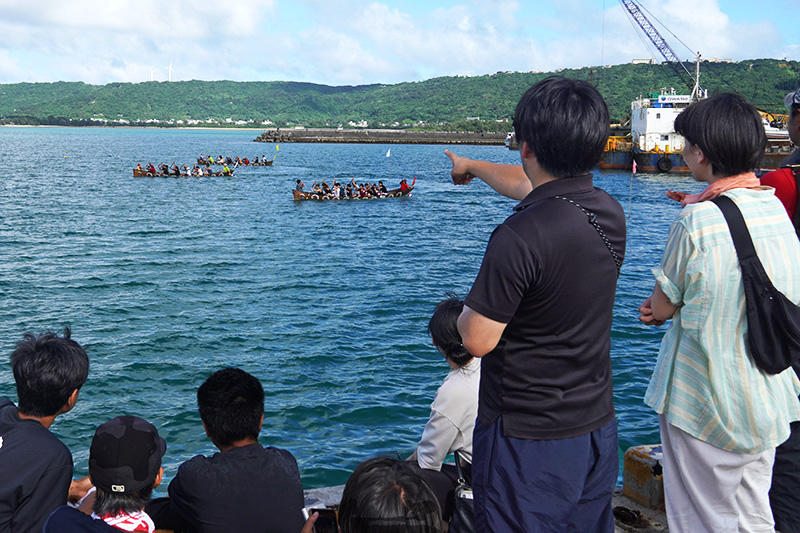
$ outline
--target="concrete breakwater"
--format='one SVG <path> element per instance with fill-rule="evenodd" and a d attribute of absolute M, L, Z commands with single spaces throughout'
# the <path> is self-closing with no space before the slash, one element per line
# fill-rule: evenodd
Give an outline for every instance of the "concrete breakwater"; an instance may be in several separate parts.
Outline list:
<path fill-rule="evenodd" d="M 466 145 L 504 145 L 507 134 L 503 133 L 455 132 L 435 132 L 400 130 L 373 129 L 345 130 L 317 128 L 284 130 L 280 129 L 265 131 L 256 138 L 254 142 L 279 143 L 295 142 L 300 143 L 351 143 L 386 144 L 443 144 Z"/>

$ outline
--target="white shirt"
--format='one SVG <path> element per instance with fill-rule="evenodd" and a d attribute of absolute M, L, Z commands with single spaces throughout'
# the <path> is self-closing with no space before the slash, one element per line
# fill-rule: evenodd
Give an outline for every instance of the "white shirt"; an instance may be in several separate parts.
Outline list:
<path fill-rule="evenodd" d="M 417 464 L 422 468 L 439 471 L 445 458 L 455 450 L 463 450 L 465 457 L 471 461 L 472 455 L 472 437 L 478 410 L 478 394 L 480 379 L 480 358 L 474 358 L 468 364 L 449 373 L 438 390 L 431 406 L 431 415 L 424 428 L 422 437 L 417 449 Z"/>

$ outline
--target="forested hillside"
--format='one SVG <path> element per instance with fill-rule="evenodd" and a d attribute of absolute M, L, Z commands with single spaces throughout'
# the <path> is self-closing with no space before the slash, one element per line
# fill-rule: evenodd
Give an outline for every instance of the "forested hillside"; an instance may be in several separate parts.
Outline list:
<path fill-rule="evenodd" d="M 261 128 L 302 126 L 421 127 L 432 129 L 477 129 L 506 131 L 517 100 L 530 85 L 554 73 L 498 73 L 476 77 L 446 77 L 395 85 L 329 86 L 309 83 L 281 82 L 184 81 L 173 82 L 115 83 L 97 86 L 73 82 L 0 84 L 0 124 L 211 126 L 245 126 Z M 738 92 L 762 110 L 785 113 L 782 103 L 786 92 L 800 87 L 800 62 L 761 59 L 730 63 L 701 63 L 701 84 L 709 93 Z M 591 81 L 608 101 L 613 121 L 625 123 L 629 117 L 631 100 L 650 91 L 671 87 L 684 94 L 689 90 L 668 65 L 623 65 L 562 70 L 558 75 Z M 686 65 L 693 73 L 694 65 Z"/>

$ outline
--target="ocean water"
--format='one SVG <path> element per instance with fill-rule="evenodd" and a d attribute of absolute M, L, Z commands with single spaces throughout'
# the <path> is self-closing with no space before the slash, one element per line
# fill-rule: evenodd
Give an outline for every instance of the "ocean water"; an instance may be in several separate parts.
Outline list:
<path fill-rule="evenodd" d="M 169 445 L 164 464 L 167 481 L 185 459 L 217 451 L 204 434 L 196 408 L 196 389 L 213 370 L 236 365 L 259 377 L 267 393 L 261 442 L 288 449 L 297 457 L 305 488 L 342 484 L 359 461 L 386 452 L 407 456 L 418 442 L 435 391 L 449 369 L 426 335 L 427 322 L 436 303 L 450 291 L 465 296 L 478 269 L 491 230 L 509 214 L 516 202 L 500 197 L 479 181 L 461 188 L 452 185 L 444 146 L 391 145 L 362 145 L 254 144 L 255 131 L 32 128 L 0 128 L 0 362 L 0 395 L 17 400 L 7 356 L 24 332 L 58 329 L 68 324 L 90 355 L 90 375 L 75 409 L 57 420 L 52 429 L 73 451 L 76 476 L 86 474 L 89 445 L 96 425 L 116 416 L 130 413 L 154 422 Z M 690 176 L 596 172 L 595 183 L 616 197 L 628 215 L 628 248 L 618 288 L 612 337 L 615 393 L 622 454 L 629 446 L 659 442 L 656 416 L 642 401 L 664 328 L 645 328 L 637 320 L 637 307 L 652 289 L 651 267 L 658 265 L 668 228 L 680 207 L 663 196 L 666 189 L 700 191 Z M 417 177 L 412 197 L 380 201 L 294 202 L 290 193 L 296 180 L 383 181 L 390 187 Z M 274 167 L 239 168 L 234 178 L 132 178 L 135 163 L 192 163 L 200 153 L 277 157 Z M 518 162 L 518 154 L 501 147 L 451 146 L 458 155 L 507 163 Z"/>

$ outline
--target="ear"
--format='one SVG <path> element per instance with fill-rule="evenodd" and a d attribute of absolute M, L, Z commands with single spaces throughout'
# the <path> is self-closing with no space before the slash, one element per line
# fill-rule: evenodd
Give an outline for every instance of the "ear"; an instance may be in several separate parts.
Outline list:
<path fill-rule="evenodd" d="M 697 151 L 698 161 L 702 164 L 708 164 L 708 159 L 700 147 L 695 145 L 693 148 Z"/>
<path fill-rule="evenodd" d="M 75 405 L 78 399 L 79 393 L 79 389 L 75 389 L 69 397 L 64 405 L 58 414 L 63 414 L 70 411 Z"/>
<path fill-rule="evenodd" d="M 520 147 L 520 154 L 522 159 L 526 159 L 535 158 L 535 154 L 534 153 L 527 142 L 528 141 L 523 141 Z"/>
<path fill-rule="evenodd" d="M 259 424 L 259 432 L 260 432 L 263 426 L 263 419 L 264 417 L 262 413 Z"/>
<path fill-rule="evenodd" d="M 205 432 L 206 436 L 213 440 L 211 435 L 205 423 L 201 421 L 203 428 Z"/>
<path fill-rule="evenodd" d="M 162 466 L 160 467 L 157 475 L 154 481 L 153 488 L 157 488 L 160 484 L 162 480 L 164 471 Z"/>

